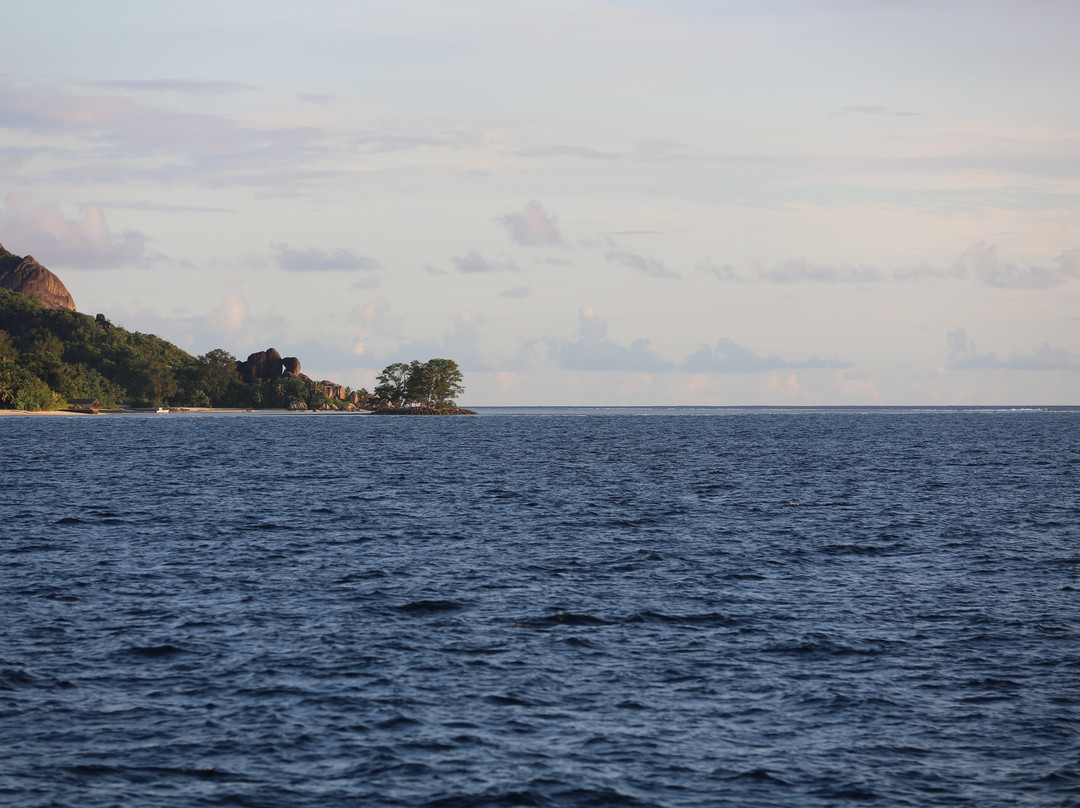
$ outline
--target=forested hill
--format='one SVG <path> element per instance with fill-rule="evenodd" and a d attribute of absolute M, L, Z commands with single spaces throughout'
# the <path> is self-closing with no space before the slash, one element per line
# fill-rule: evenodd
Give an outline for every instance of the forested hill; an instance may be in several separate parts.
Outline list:
<path fill-rule="evenodd" d="M 174 406 L 187 407 L 288 407 L 302 401 L 307 408 L 346 408 L 346 400 L 328 397 L 326 384 L 303 377 L 244 381 L 238 372 L 236 358 L 220 347 L 197 358 L 158 336 L 129 331 L 111 324 L 102 314 L 92 317 L 73 311 L 48 308 L 34 298 L 0 287 L 0 409 L 36 410 L 66 408 L 69 399 L 98 399 L 102 408 Z M 348 388 L 332 385 L 343 395 L 351 392 Z"/>
<path fill-rule="evenodd" d="M 158 336 L 133 332 L 111 325 L 103 316 L 91 317 L 74 311 L 47 308 L 35 299 L 0 287 L 0 407 L 32 410 L 64 407 L 70 398 L 97 398 L 105 408 L 126 404 L 149 406 L 190 400 L 206 381 L 206 364 Z M 227 369 L 235 376 L 232 365 Z"/>

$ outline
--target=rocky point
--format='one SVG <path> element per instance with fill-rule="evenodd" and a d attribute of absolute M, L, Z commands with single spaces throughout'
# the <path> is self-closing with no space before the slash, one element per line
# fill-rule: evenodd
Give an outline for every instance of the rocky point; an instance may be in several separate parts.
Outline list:
<path fill-rule="evenodd" d="M 34 298 L 48 308 L 52 309 L 76 311 L 74 300 L 64 285 L 56 275 L 39 263 L 30 255 L 24 257 L 16 255 L 8 251 L 0 243 L 0 287 Z"/>

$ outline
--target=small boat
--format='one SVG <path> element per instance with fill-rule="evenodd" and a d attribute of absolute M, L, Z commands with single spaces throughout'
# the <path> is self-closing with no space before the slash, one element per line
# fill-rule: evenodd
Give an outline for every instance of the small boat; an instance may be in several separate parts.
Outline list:
<path fill-rule="evenodd" d="M 154 411 L 157 413 L 166 413 L 170 412 L 169 408 L 165 407 L 159 407 Z"/>

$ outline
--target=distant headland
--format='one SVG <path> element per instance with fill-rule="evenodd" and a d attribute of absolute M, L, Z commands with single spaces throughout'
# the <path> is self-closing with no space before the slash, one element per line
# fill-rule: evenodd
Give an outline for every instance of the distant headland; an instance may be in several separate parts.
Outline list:
<path fill-rule="evenodd" d="M 0 409 L 28 411 L 61 411 L 96 412 L 113 410 L 223 408 L 340 411 L 361 411 L 390 415 L 448 415 L 476 413 L 458 407 L 454 401 L 464 393 L 463 376 L 454 360 L 438 358 L 426 362 L 394 363 L 383 370 L 374 391 L 356 390 L 329 380 L 315 380 L 302 372 L 299 357 L 284 357 L 273 347 L 239 360 L 221 347 L 196 357 L 156 335 L 128 331 L 111 323 L 102 313 L 93 317 L 78 312 L 74 300 L 58 276 L 31 257 L 13 254 L 0 245 Z"/>

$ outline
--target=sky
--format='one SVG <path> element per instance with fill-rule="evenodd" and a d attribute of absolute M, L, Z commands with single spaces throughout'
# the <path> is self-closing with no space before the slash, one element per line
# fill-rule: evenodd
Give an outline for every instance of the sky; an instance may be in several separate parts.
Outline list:
<path fill-rule="evenodd" d="M 1 0 L 5 23 L 0 59 L 0 242 L 13 253 L 32 256 L 62 277 L 80 311 L 168 339 L 197 355 L 220 346 L 239 358 L 271 346 L 299 358 L 306 374 L 369 390 L 390 362 L 443 357 L 459 362 L 470 405 L 1080 405 L 1080 4 L 1074 0 L 501 0 L 328 2 L 16 2 Z"/>

